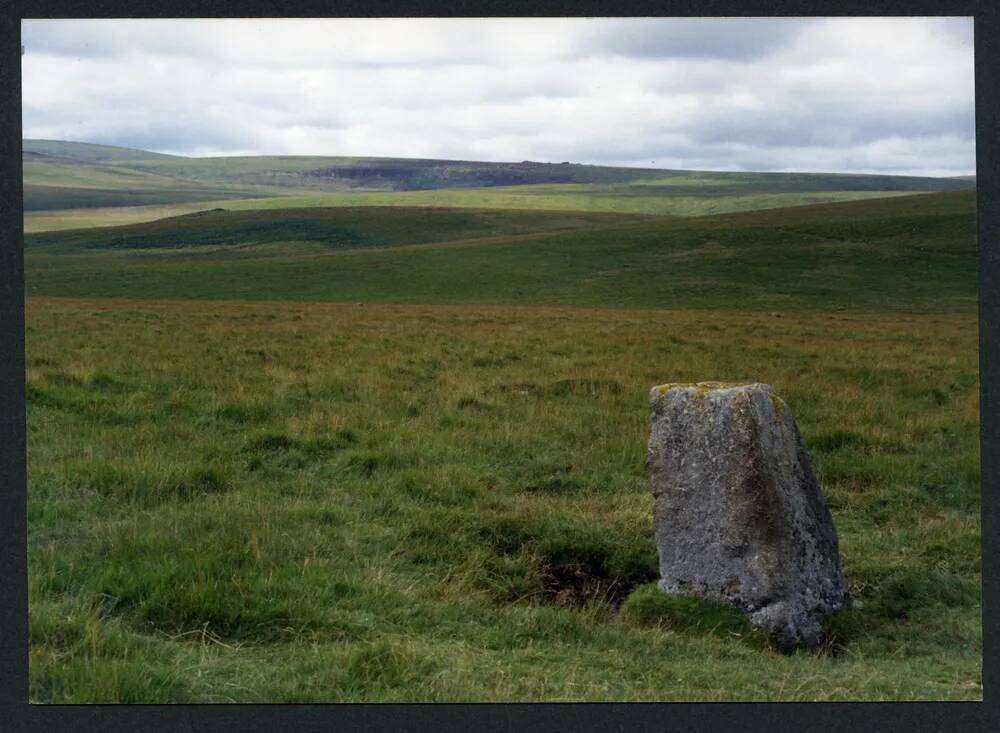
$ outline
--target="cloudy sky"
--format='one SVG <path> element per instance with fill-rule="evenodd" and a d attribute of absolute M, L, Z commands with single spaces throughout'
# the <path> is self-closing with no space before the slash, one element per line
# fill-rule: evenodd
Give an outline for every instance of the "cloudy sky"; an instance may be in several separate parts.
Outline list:
<path fill-rule="evenodd" d="M 671 19 L 99 20 L 23 22 L 23 128 L 25 137 L 87 141 L 186 155 L 295 154 L 421 157 L 503 161 L 538 160 L 686 169 L 887 172 L 923 175 L 959 175 L 975 173 L 973 36 L 971 19 Z"/>

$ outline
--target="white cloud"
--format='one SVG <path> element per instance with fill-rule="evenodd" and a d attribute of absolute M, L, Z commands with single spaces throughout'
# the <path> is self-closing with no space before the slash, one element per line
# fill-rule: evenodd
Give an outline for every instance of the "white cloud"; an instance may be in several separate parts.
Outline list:
<path fill-rule="evenodd" d="M 185 154 L 306 154 L 411 156 L 497 160 L 527 159 L 707 169 L 871 171 L 954 175 L 974 172 L 974 99 L 971 19 L 851 18 L 841 19 L 515 19 L 24 21 L 24 136 L 90 141 Z"/>

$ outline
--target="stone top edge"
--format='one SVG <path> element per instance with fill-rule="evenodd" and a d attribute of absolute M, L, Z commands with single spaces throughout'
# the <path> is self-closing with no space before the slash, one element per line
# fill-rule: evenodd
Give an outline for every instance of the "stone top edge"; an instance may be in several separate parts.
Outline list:
<path fill-rule="evenodd" d="M 718 392 L 742 390 L 756 390 L 773 392 L 772 386 L 758 382 L 734 382 L 706 381 L 708 382 L 684 383 L 667 383 L 651 387 L 650 394 L 654 397 L 665 395 L 674 390 L 694 390 L 699 397 L 712 392 Z"/>

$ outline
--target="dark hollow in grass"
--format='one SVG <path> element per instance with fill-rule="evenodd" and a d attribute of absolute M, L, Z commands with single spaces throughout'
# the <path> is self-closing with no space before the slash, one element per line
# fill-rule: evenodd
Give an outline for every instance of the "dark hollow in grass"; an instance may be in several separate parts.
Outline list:
<path fill-rule="evenodd" d="M 635 587 L 657 576 L 656 555 L 650 537 L 623 535 L 618 531 L 595 524 L 555 519 L 541 521 L 506 518 L 484 522 L 476 532 L 502 560 L 496 567 L 511 569 L 522 574 L 524 558 L 530 558 L 532 580 L 529 584 L 542 600 L 562 606 L 578 606 L 595 601 L 607 603 L 617 608 Z"/>
<path fill-rule="evenodd" d="M 560 606 L 579 606 L 591 602 L 604 602 L 617 609 L 630 594 L 637 583 L 649 580 L 649 574 L 610 577 L 608 572 L 604 566 L 595 567 L 586 563 L 571 563 L 551 564 L 543 563 L 540 572 L 543 593 L 548 601 Z"/>

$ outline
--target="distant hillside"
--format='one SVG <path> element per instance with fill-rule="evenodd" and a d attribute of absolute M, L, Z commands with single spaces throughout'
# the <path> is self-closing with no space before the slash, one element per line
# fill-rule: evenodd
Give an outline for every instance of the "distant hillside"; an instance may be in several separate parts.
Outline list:
<path fill-rule="evenodd" d="M 621 183 L 651 185 L 671 193 L 725 193 L 752 188 L 755 192 L 820 191 L 928 191 L 955 190 L 970 185 L 958 179 L 873 175 L 833 174 L 708 172 L 582 165 L 571 163 L 516 162 L 383 158 L 284 156 L 222 157 L 197 158 L 165 155 L 132 149 L 68 142 L 24 140 L 25 159 L 45 163 L 110 164 L 173 179 L 205 183 L 277 186 L 324 190 L 364 189 L 386 191 L 427 190 L 431 189 L 548 184 L 608 184 Z"/>
<path fill-rule="evenodd" d="M 87 143 L 50 140 L 26 139 L 22 142 L 24 158 L 29 159 L 60 158 L 77 162 L 102 163 L 158 159 L 168 159 L 174 156 L 136 149 Z"/>
<path fill-rule="evenodd" d="M 508 163 L 425 159 L 287 156 L 219 157 L 185 157 L 117 147 L 48 140 L 24 140 L 24 211 L 30 212 L 185 205 L 191 209 L 212 208 L 225 201 L 268 199 L 267 208 L 275 208 L 274 198 L 296 196 L 294 206 L 313 205 L 300 200 L 305 196 L 379 195 L 378 205 L 396 205 L 385 195 L 434 195 L 429 205 L 493 207 L 497 191 L 503 191 L 503 207 L 692 215 L 919 192 L 935 192 L 974 188 L 974 180 L 901 176 L 807 173 L 714 172 L 615 167 L 526 161 Z M 336 199 L 324 199 L 316 205 L 342 205 Z M 347 205 L 367 205 L 367 201 L 350 200 Z M 115 221 L 137 220 L 129 215 Z"/>

